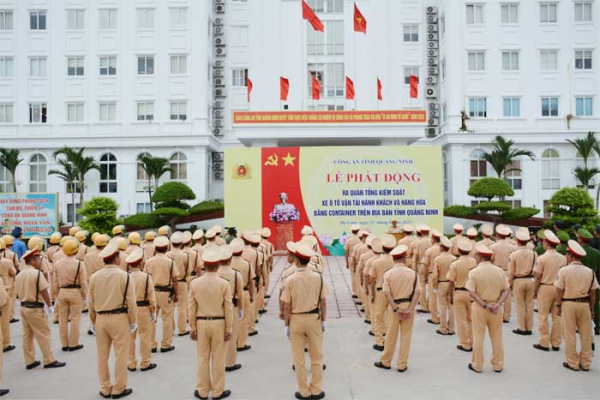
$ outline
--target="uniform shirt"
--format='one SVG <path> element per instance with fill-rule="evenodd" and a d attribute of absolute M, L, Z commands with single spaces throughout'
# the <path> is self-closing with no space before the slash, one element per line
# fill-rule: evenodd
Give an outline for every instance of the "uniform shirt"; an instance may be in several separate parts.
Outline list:
<path fill-rule="evenodd" d="M 214 272 L 206 272 L 204 275 L 193 280 L 190 285 L 189 298 L 189 313 L 192 331 L 196 330 L 197 324 L 194 322 L 197 317 L 224 317 L 226 333 L 231 334 L 233 329 L 233 314 L 232 297 L 230 285 L 228 281 L 220 277 Z"/>
<path fill-rule="evenodd" d="M 98 312 L 114 310 L 123 307 L 127 307 L 127 313 L 130 324 L 135 324 L 137 320 L 137 308 L 135 296 L 134 281 L 128 273 L 120 269 L 120 267 L 112 264 L 108 264 L 93 275 L 90 280 L 89 290 L 90 294 L 89 299 L 89 306 L 90 318 L 95 324 Z M 129 284 L 126 283 L 129 279 Z"/>
<path fill-rule="evenodd" d="M 318 270 L 322 273 L 325 269 L 327 265 L 325 259 L 322 255 L 317 253 L 310 259 L 314 259 L 315 264 L 318 266 Z"/>
<path fill-rule="evenodd" d="M 358 266 L 359 261 L 361 256 L 364 251 L 368 250 L 368 246 L 363 242 L 362 241 L 357 244 L 351 249 L 350 256 L 355 267 L 355 271 Z"/>
<path fill-rule="evenodd" d="M 390 294 L 394 300 L 412 298 L 419 284 L 418 274 L 413 270 L 407 267 L 403 264 L 395 263 L 393 268 L 388 271 L 384 274 L 383 285 L 383 290 L 384 294 Z"/>
<path fill-rule="evenodd" d="M 566 257 L 559 253 L 554 249 L 551 248 L 542 255 L 538 257 L 534 268 L 534 272 L 542 275 L 541 280 L 541 284 L 548 285 L 552 285 L 556 279 L 559 269 L 567 265 Z"/>
<path fill-rule="evenodd" d="M 8 296 L 5 287 L 4 282 L 2 278 L 0 278 L 0 308 L 4 307 L 6 305 L 8 301 Z"/>
<path fill-rule="evenodd" d="M 387 271 L 394 267 L 394 260 L 390 254 L 383 254 L 382 256 L 372 262 L 372 266 L 370 274 L 375 283 L 376 288 L 383 288 L 383 277 Z"/>
<path fill-rule="evenodd" d="M 282 292 L 284 288 L 285 284 L 286 278 L 297 271 L 297 267 L 294 262 L 293 264 L 289 264 L 283 269 L 281 278 L 280 283 L 280 291 Z"/>
<path fill-rule="evenodd" d="M 127 272 L 128 270 L 128 265 L 126 261 L 127 256 L 128 256 L 126 252 L 120 250 L 119 253 L 120 259 L 120 263 L 119 267 L 124 271 Z"/>
<path fill-rule="evenodd" d="M 75 257 L 76 258 L 81 261 L 84 261 L 85 256 L 89 251 L 89 249 L 85 244 L 81 243 L 79 245 L 79 250 Z"/>
<path fill-rule="evenodd" d="M 225 239 L 221 238 L 223 237 L 217 236 L 215 240 L 215 242 L 218 246 L 222 246 L 226 244 L 227 244 L 225 240 Z"/>
<path fill-rule="evenodd" d="M 401 232 L 401 228 L 400 226 L 396 226 L 390 225 L 392 226 L 389 226 L 387 234 L 388 233 L 392 234 L 395 233 L 399 233 Z"/>
<path fill-rule="evenodd" d="M 433 273 L 433 263 L 435 258 L 441 254 L 441 246 L 438 242 L 425 250 L 423 257 L 420 261 L 420 263 L 424 264 L 428 273 Z"/>
<path fill-rule="evenodd" d="M 52 261 L 54 263 L 67 256 L 65 254 L 62 250 L 62 248 L 58 248 L 60 249 L 56 251 L 53 256 Z"/>
<path fill-rule="evenodd" d="M 201 244 L 197 244 L 190 248 L 198 254 L 198 267 L 201 271 L 204 267 L 204 264 L 202 258 L 202 254 L 204 249 L 202 245 Z"/>
<path fill-rule="evenodd" d="M 43 274 L 47 275 L 50 271 L 51 270 L 50 265 L 50 263 L 47 257 L 44 252 L 40 252 L 41 258 L 42 256 L 42 261 L 40 266 L 40 270 Z M 21 269 L 25 267 L 26 263 L 24 259 L 19 260 L 19 269 Z"/>
<path fill-rule="evenodd" d="M 15 269 L 19 270 L 20 266 L 19 259 L 16 253 L 7 248 L 7 249 L 4 250 L 4 258 L 11 260 L 15 268 Z"/>
<path fill-rule="evenodd" d="M 56 245 L 51 245 L 47 250 L 47 256 L 50 262 L 51 262 L 55 261 L 53 259 L 54 254 L 60 249 L 60 246 Z"/>
<path fill-rule="evenodd" d="M 458 248 L 458 241 L 463 238 L 465 238 L 466 237 L 461 234 L 457 234 L 449 240 L 452 242 L 452 247 L 450 251 L 452 255 L 457 256 L 460 254 Z"/>
<path fill-rule="evenodd" d="M 423 258 L 427 249 L 432 246 L 431 238 L 427 237 L 422 237 L 418 239 L 413 243 L 413 264 L 416 268 L 423 260 Z"/>
<path fill-rule="evenodd" d="M 21 302 L 36 302 L 43 303 L 44 301 L 41 292 L 48 289 L 49 285 L 42 272 L 29 265 L 25 265 L 17 276 L 15 280 L 17 296 Z M 36 287 L 39 289 L 37 291 L 38 295 L 36 300 Z"/>
<path fill-rule="evenodd" d="M 232 297 L 233 302 L 233 298 L 237 299 L 237 306 L 239 310 L 243 310 L 243 279 L 240 273 L 232 268 L 230 265 L 221 265 L 218 269 L 217 274 L 222 278 L 228 281 L 230 286 L 230 290 Z"/>
<path fill-rule="evenodd" d="M 243 281 L 243 289 L 248 290 L 249 282 L 255 278 L 255 275 L 250 262 L 246 260 L 240 256 L 233 256 L 232 258 L 231 267 L 240 273 Z"/>
<path fill-rule="evenodd" d="M 516 250 L 509 255 L 509 265 L 508 270 L 510 279 L 532 275 L 535 264 L 537 258 L 537 254 L 533 250 L 529 249 L 525 246 L 519 246 Z"/>
<path fill-rule="evenodd" d="M 447 275 L 450 269 L 450 266 L 457 258 L 448 252 L 443 252 L 433 260 L 432 273 L 433 284 L 435 287 L 439 283 L 448 282 L 449 280 Z"/>
<path fill-rule="evenodd" d="M 319 307 L 325 300 L 328 293 L 328 288 L 323 279 L 322 275 L 317 272 L 312 271 L 303 266 L 299 266 L 296 272 L 292 274 L 286 279 L 286 283 L 280 300 L 291 305 L 291 313 L 296 314 L 307 313 Z"/>
<path fill-rule="evenodd" d="M 219 246 L 215 239 L 211 239 L 213 240 L 207 240 L 206 244 L 202 247 L 205 249 L 211 246 Z"/>
<path fill-rule="evenodd" d="M 136 244 L 130 244 L 125 251 L 125 253 L 129 255 L 139 248 L 140 248 L 140 246 Z"/>
<path fill-rule="evenodd" d="M 105 264 L 103 259 L 99 255 L 100 252 L 97 248 L 96 251 L 88 252 L 84 258 L 84 262 L 86 269 L 86 274 L 88 278 L 88 281 L 95 272 L 104 267 Z"/>
<path fill-rule="evenodd" d="M 143 246 L 144 257 L 144 261 L 146 261 L 156 255 L 155 245 L 154 245 L 153 241 L 147 241 Z"/>
<path fill-rule="evenodd" d="M 2 278 L 6 289 L 11 289 L 14 285 L 14 278 L 17 272 L 12 261 L 8 259 L 0 257 L 0 278 Z"/>
<path fill-rule="evenodd" d="M 143 272 L 138 268 L 132 268 L 131 271 L 130 276 L 133 280 L 135 292 L 135 298 L 136 302 L 147 301 L 150 303 L 149 308 L 153 312 L 156 308 L 156 299 L 154 287 L 154 283 L 150 274 Z"/>
<path fill-rule="evenodd" d="M 260 274 L 261 273 L 258 269 L 257 271 L 258 263 L 258 252 L 250 246 L 246 245 L 243 249 L 242 254 L 242 258 L 247 261 L 251 264 L 252 273 L 253 277 L 254 278 Z"/>
<path fill-rule="evenodd" d="M 362 274 L 366 276 L 371 276 L 372 274 L 373 262 L 379 259 L 382 255 L 383 254 L 377 253 L 373 253 L 373 256 L 366 260 L 365 265 L 363 269 Z"/>
<path fill-rule="evenodd" d="M 145 267 L 145 272 L 149 273 L 152 276 L 155 286 L 166 287 L 172 286 L 172 277 L 176 277 L 180 275 L 176 264 L 174 260 L 168 257 L 163 253 L 156 253 L 158 254 L 148 260 Z"/>
<path fill-rule="evenodd" d="M 415 240 L 413 236 L 411 235 L 406 235 L 405 237 L 398 241 L 398 245 L 406 245 L 409 250 L 408 256 L 406 258 L 406 263 L 405 265 L 410 268 L 414 267 L 412 258 L 412 254 L 410 251 L 411 247 L 412 249 L 412 244 Z"/>
<path fill-rule="evenodd" d="M 357 268 L 356 270 L 358 275 L 364 275 L 364 269 L 366 265 L 367 260 L 368 260 L 374 256 L 376 254 L 368 247 L 365 249 L 367 250 L 362 252 L 358 261 Z"/>
<path fill-rule="evenodd" d="M 447 280 L 454 282 L 456 288 L 464 288 L 466 284 L 469 272 L 478 265 L 475 259 L 467 255 L 463 255 L 451 263 L 447 276 Z"/>
<path fill-rule="evenodd" d="M 509 265 L 509 257 L 511 253 L 517 249 L 517 247 L 508 242 L 506 239 L 501 239 L 494 244 L 489 247 L 494 253 L 492 260 L 494 264 L 500 267 L 506 271 Z"/>
<path fill-rule="evenodd" d="M 360 238 L 356 235 L 352 235 L 346 242 L 344 245 L 344 251 L 346 256 L 348 257 L 350 256 L 350 252 L 354 246 L 360 243 Z"/>
<path fill-rule="evenodd" d="M 192 249 L 192 248 L 188 246 L 183 248 L 183 252 L 187 254 L 188 256 L 189 264 L 188 273 L 191 274 L 195 271 L 200 270 L 202 266 L 201 263 L 201 258 L 198 252 Z"/>
<path fill-rule="evenodd" d="M 559 289 L 564 289 L 563 299 L 575 299 L 588 297 L 590 290 L 598 289 L 598 282 L 592 270 L 585 266 L 580 262 L 575 261 L 566 266 L 565 266 L 558 271 L 558 276 L 554 284 Z"/>
<path fill-rule="evenodd" d="M 76 258 L 74 257 L 67 257 L 54 264 L 52 280 L 53 288 L 53 293 L 58 293 L 59 289 L 67 285 L 80 285 L 83 298 L 86 298 L 88 290 L 87 283 L 88 281 L 85 264 Z"/>
<path fill-rule="evenodd" d="M 483 261 L 476 267 L 469 272 L 467 282 L 465 287 L 470 291 L 475 293 L 480 296 L 483 301 L 489 303 L 497 302 L 503 291 L 510 287 L 506 273 L 499 267 L 488 261 Z"/>
<path fill-rule="evenodd" d="M 252 245 L 252 249 L 256 251 L 257 255 L 257 262 L 255 267 L 255 271 L 256 275 L 260 278 L 261 282 L 264 283 L 264 276 L 266 275 L 265 266 L 265 257 L 264 253 L 260 250 L 258 245 Z"/>
<path fill-rule="evenodd" d="M 178 273 L 176 276 L 177 280 L 184 280 L 188 277 L 191 272 L 189 269 L 189 259 L 190 255 L 178 248 L 173 247 L 173 249 L 165 254 L 170 258 L 174 260 L 177 267 Z"/>
<path fill-rule="evenodd" d="M 495 243 L 496 243 L 492 238 L 483 236 L 485 237 L 480 241 L 477 243 L 480 243 L 489 248 L 489 247 Z"/>

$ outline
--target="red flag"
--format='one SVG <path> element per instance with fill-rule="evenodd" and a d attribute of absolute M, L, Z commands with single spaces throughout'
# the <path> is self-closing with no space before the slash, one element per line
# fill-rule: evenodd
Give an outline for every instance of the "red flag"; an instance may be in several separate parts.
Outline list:
<path fill-rule="evenodd" d="M 355 3 L 354 6 L 354 31 L 357 32 L 361 32 L 366 34 L 367 26 L 367 22 Z"/>
<path fill-rule="evenodd" d="M 377 99 L 381 101 L 383 99 L 382 94 L 382 84 L 379 78 L 377 78 Z"/>
<path fill-rule="evenodd" d="M 319 31 L 324 32 L 324 25 L 318 17 L 306 2 L 305 0 L 302 0 L 302 18 L 308 20 L 310 24 L 311 24 L 315 31 Z"/>
<path fill-rule="evenodd" d="M 346 77 L 346 99 L 349 100 L 354 100 L 355 96 L 354 84 L 352 80 L 348 77 Z"/>
<path fill-rule="evenodd" d="M 321 87 L 320 83 L 314 74 L 313 76 L 312 74 L 312 99 L 315 100 L 319 100 L 320 98 L 320 93 Z"/>
<path fill-rule="evenodd" d="M 283 101 L 287 101 L 289 90 L 289 82 L 288 78 L 280 77 L 280 99 Z"/>
<path fill-rule="evenodd" d="M 410 75 L 409 79 L 410 83 L 410 97 L 413 98 L 417 98 L 418 96 L 418 77 L 414 75 Z"/>
<path fill-rule="evenodd" d="M 253 88 L 253 84 L 249 77 L 247 77 L 247 101 L 250 102 L 251 94 Z"/>

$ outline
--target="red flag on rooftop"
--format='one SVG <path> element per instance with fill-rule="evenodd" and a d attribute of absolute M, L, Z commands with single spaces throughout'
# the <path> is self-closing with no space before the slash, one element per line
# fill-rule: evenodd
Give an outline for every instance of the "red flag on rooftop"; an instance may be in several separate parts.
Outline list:
<path fill-rule="evenodd" d="M 316 32 L 317 31 L 324 32 L 324 25 L 318 17 L 306 2 L 305 0 L 302 0 L 302 18 L 308 20 Z"/>
<path fill-rule="evenodd" d="M 366 34 L 367 26 L 367 22 L 355 3 L 354 6 L 354 31 L 357 32 L 361 32 Z"/>

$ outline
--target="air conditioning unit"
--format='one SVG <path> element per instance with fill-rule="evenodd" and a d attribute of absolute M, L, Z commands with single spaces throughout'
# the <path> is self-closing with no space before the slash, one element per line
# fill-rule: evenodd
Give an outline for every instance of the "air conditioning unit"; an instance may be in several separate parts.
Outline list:
<path fill-rule="evenodd" d="M 216 172 L 222 172 L 223 170 L 223 163 L 221 162 L 214 162 L 214 159 L 213 162 L 213 170 Z"/>
<path fill-rule="evenodd" d="M 433 33 L 431 32 L 427 34 L 427 40 L 430 41 L 437 41 L 439 40 L 438 35 L 437 33 Z"/>
<path fill-rule="evenodd" d="M 221 26 L 214 26 L 213 31 L 213 35 L 216 36 L 222 36 L 224 32 L 224 28 Z"/>
<path fill-rule="evenodd" d="M 428 75 L 430 76 L 439 75 L 439 68 L 437 67 L 428 67 Z"/>
<path fill-rule="evenodd" d="M 224 0 L 214 0 L 215 7 L 217 5 L 224 5 L 226 1 Z"/>
<path fill-rule="evenodd" d="M 224 14 L 225 12 L 225 8 L 224 4 L 220 4 L 215 6 L 215 12 L 219 14 Z"/>
<path fill-rule="evenodd" d="M 219 47 L 215 49 L 215 55 L 219 57 L 224 57 L 226 54 L 225 47 Z"/>
<path fill-rule="evenodd" d="M 437 76 L 427 76 L 426 79 L 426 84 L 431 85 L 437 85 L 438 81 L 438 80 Z"/>
<path fill-rule="evenodd" d="M 222 127 L 223 125 L 223 119 L 221 118 L 215 118 L 214 121 L 213 125 L 216 127 Z"/>
<path fill-rule="evenodd" d="M 221 136 L 222 134 L 222 130 L 219 128 L 214 128 L 213 130 L 213 134 L 216 136 Z"/>
<path fill-rule="evenodd" d="M 212 158 L 213 162 L 223 162 L 224 160 L 224 153 L 220 152 L 213 152 L 212 154 Z M 221 168 L 222 170 L 222 165 Z"/>
<path fill-rule="evenodd" d="M 437 127 L 439 124 L 439 118 L 435 117 L 432 117 L 428 118 L 428 126 L 432 126 Z"/>
<path fill-rule="evenodd" d="M 217 87 L 224 87 L 225 85 L 225 79 L 221 77 L 222 78 L 215 78 L 214 81 L 214 86 Z"/>
<path fill-rule="evenodd" d="M 217 68 L 223 68 L 224 66 L 224 61 L 222 60 L 216 60 L 214 63 L 214 67 Z"/>
<path fill-rule="evenodd" d="M 429 110 L 429 116 L 430 120 L 432 118 L 439 118 L 439 111 L 437 110 Z M 431 125 L 430 123 L 429 125 Z"/>
<path fill-rule="evenodd" d="M 427 23 L 432 24 L 434 24 L 438 22 L 438 18 L 437 14 L 431 14 L 427 15 Z"/>
<path fill-rule="evenodd" d="M 214 38 L 214 44 L 217 46 L 224 46 L 226 43 L 226 41 L 224 37 L 223 36 L 219 36 Z"/>
<path fill-rule="evenodd" d="M 223 77 L 224 69 L 222 68 L 214 68 L 213 72 L 213 76 L 216 77 Z"/>
<path fill-rule="evenodd" d="M 428 49 L 437 49 L 439 45 L 438 42 L 439 41 L 428 41 L 427 44 Z"/>
<path fill-rule="evenodd" d="M 436 24 L 428 24 L 427 27 L 427 31 L 430 32 L 438 32 L 438 25 Z"/>
<path fill-rule="evenodd" d="M 222 98 L 226 97 L 226 92 L 225 88 L 219 88 L 214 90 L 214 96 L 218 98 Z"/>
<path fill-rule="evenodd" d="M 427 87 L 425 90 L 426 99 L 427 98 L 437 98 L 438 96 L 438 89 L 434 87 Z"/>
<path fill-rule="evenodd" d="M 213 25 L 216 26 L 223 26 L 224 24 L 224 18 L 222 18 L 218 17 L 220 18 L 215 18 L 214 22 L 213 20 Z"/>
<path fill-rule="evenodd" d="M 428 49 L 427 52 L 428 57 L 438 57 L 439 53 L 438 49 Z"/>
<path fill-rule="evenodd" d="M 436 57 L 429 57 L 428 60 L 428 64 L 429 66 L 433 66 L 438 65 L 438 58 Z"/>
<path fill-rule="evenodd" d="M 222 101 L 215 101 L 213 104 L 213 108 L 216 109 L 222 109 L 224 105 Z"/>
<path fill-rule="evenodd" d="M 436 14 L 438 11 L 437 7 L 433 6 L 428 6 L 426 9 L 427 14 Z"/>
<path fill-rule="evenodd" d="M 223 171 L 215 171 L 214 174 L 214 178 L 217 179 L 223 179 L 223 175 L 224 175 Z"/>
<path fill-rule="evenodd" d="M 439 110 L 439 104 L 434 102 L 428 104 L 428 109 L 431 111 L 435 110 Z"/>
<path fill-rule="evenodd" d="M 428 127 L 426 130 L 427 137 L 432 138 L 436 136 L 437 136 L 438 128 L 432 127 Z"/>
<path fill-rule="evenodd" d="M 224 115 L 224 113 L 222 109 L 215 109 L 213 112 L 214 118 L 222 118 Z"/>

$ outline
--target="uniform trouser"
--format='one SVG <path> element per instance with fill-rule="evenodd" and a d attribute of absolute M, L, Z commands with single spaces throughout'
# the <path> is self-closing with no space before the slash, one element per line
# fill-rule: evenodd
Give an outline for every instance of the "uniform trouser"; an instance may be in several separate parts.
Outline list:
<path fill-rule="evenodd" d="M 417 270 L 419 279 L 420 289 L 420 298 L 419 296 L 420 309 L 424 311 L 428 311 L 429 310 L 427 298 L 427 283 L 426 283 L 428 276 L 427 271 L 427 267 L 423 264 L 419 264 Z"/>
<path fill-rule="evenodd" d="M 580 367 L 584 369 L 589 369 L 592 362 L 592 339 L 591 316 L 590 307 L 589 303 L 584 303 L 568 302 L 562 301 L 562 314 L 561 318 L 565 348 L 565 353 L 566 361 L 571 368 L 578 370 Z M 581 351 L 577 353 L 577 343 L 576 330 L 579 331 L 581 346 Z"/>
<path fill-rule="evenodd" d="M 166 348 L 172 345 L 173 333 L 173 321 L 174 305 L 173 301 L 169 301 L 170 292 L 162 292 L 156 291 L 157 308 L 156 312 L 157 318 L 152 325 L 152 331 L 151 336 L 153 349 L 157 348 L 158 344 L 156 340 L 156 329 L 159 312 L 160 314 L 162 323 L 163 335 L 161 343 L 161 348 Z M 183 296 L 187 296 L 187 292 L 186 294 Z"/>
<path fill-rule="evenodd" d="M 10 318 L 9 305 L 8 303 L 1 309 L 2 315 L 0 318 L 0 329 L 2 332 L 2 347 L 3 349 L 10 345 L 11 340 L 10 327 Z"/>
<path fill-rule="evenodd" d="M 558 309 L 555 305 L 556 288 L 552 285 L 544 285 L 544 284 L 539 287 L 537 300 L 538 302 L 538 318 L 539 342 L 540 346 L 548 347 L 551 345 L 556 348 L 560 347 L 562 339 L 561 318 L 558 314 Z M 552 314 L 552 327 L 550 332 L 549 325 L 549 315 Z"/>
<path fill-rule="evenodd" d="M 600 289 L 596 289 L 596 299 L 594 307 L 594 321 L 596 328 L 596 329 L 600 329 Z"/>
<path fill-rule="evenodd" d="M 439 321 L 438 308 L 438 294 L 434 292 L 432 274 L 431 272 L 428 276 L 428 281 L 427 285 L 429 294 L 428 305 L 431 316 L 432 321 L 436 323 L 440 322 Z"/>
<path fill-rule="evenodd" d="M 439 318 L 440 322 L 440 331 L 443 333 L 454 333 L 454 306 L 449 304 L 448 299 L 448 294 L 449 282 L 438 282 L 438 291 L 437 296 L 439 301 L 440 309 L 440 314 Z"/>
<path fill-rule="evenodd" d="M 62 347 L 75 347 L 79 345 L 80 331 L 80 323 L 83 303 L 82 294 L 80 289 L 60 289 L 58 297 L 58 302 L 61 304 L 59 318 L 59 328 Z"/>
<path fill-rule="evenodd" d="M 386 329 L 385 321 L 385 317 L 387 305 L 387 301 L 385 296 L 382 290 L 377 290 L 376 292 L 374 305 L 373 316 L 373 332 L 375 336 L 375 341 L 378 346 L 384 346 L 384 336 Z"/>
<path fill-rule="evenodd" d="M 23 330 L 23 348 L 25 363 L 27 366 L 35 361 L 35 353 L 34 337 L 43 354 L 43 364 L 47 365 L 55 361 L 52 349 L 51 335 L 46 312 L 40 308 L 29 308 L 21 307 L 20 311 Z"/>
<path fill-rule="evenodd" d="M 515 300 L 515 306 L 517 317 L 517 323 L 520 330 L 525 331 L 531 331 L 533 325 L 534 303 L 534 284 L 530 278 L 521 278 L 519 279 L 515 279 L 513 283 L 513 296 Z"/>
<path fill-rule="evenodd" d="M 2 374 L 3 370 L 3 351 L 0 351 L 0 384 L 2 384 L 2 380 L 3 376 Z M 3 335 L 1 328 L 0 331 L 0 341 L 2 341 Z M 3 309 L 3 310 L 7 307 L 5 306 L 6 307 L 2 307 Z M 4 316 L 4 311 L 3 314 Z"/>
<path fill-rule="evenodd" d="M 356 277 L 355 268 L 352 261 L 348 260 L 348 267 L 350 271 L 351 281 L 351 285 L 352 295 L 357 295 L 357 286 L 358 288 Z"/>
<path fill-rule="evenodd" d="M 390 311 L 390 321 L 387 328 L 387 332 L 385 338 L 384 350 L 380 360 L 383 365 L 387 366 L 391 366 L 392 360 L 394 354 L 399 332 L 400 334 L 400 346 L 397 361 L 397 367 L 399 370 L 403 370 L 407 368 L 413 329 L 414 317 L 414 312 L 410 319 L 401 320 L 396 313 Z M 403 303 L 398 306 L 399 311 L 409 309 L 410 303 Z"/>
<path fill-rule="evenodd" d="M 96 322 L 97 364 L 98 373 L 100 382 L 100 391 L 105 395 L 111 394 L 116 395 L 120 394 L 126 389 L 127 383 L 127 360 L 129 352 L 130 336 L 130 328 L 129 319 L 127 314 L 106 314 L 104 315 L 97 315 Z M 111 384 L 110 372 L 108 363 L 110 354 L 111 347 L 114 347 L 114 371 L 115 385 Z"/>
<path fill-rule="evenodd" d="M 264 309 L 265 304 L 264 297 L 266 289 L 265 290 L 266 286 L 264 285 L 264 281 L 261 281 L 262 285 L 261 284 L 257 295 L 257 301 L 255 301 L 256 306 L 254 311 L 255 315 L 255 319 L 258 318 L 259 313 L 257 312 L 260 310 Z"/>
<path fill-rule="evenodd" d="M 182 334 L 188 331 L 187 329 L 188 323 L 188 286 L 186 282 L 178 282 L 177 290 L 178 296 L 177 310 L 178 312 L 177 321 L 178 333 Z"/>
<path fill-rule="evenodd" d="M 366 291 L 366 286 L 362 286 L 361 289 L 363 296 L 362 304 L 365 311 L 365 318 L 370 321 L 372 321 L 372 310 L 370 298 Z M 365 281 L 365 285 L 367 284 Z"/>
<path fill-rule="evenodd" d="M 224 340 L 225 330 L 225 324 L 224 320 L 199 320 L 196 322 L 197 330 L 197 355 L 198 363 L 197 382 L 196 387 L 201 397 L 208 397 L 209 393 L 212 392 L 213 398 L 218 397 L 223 393 L 225 384 L 225 365 L 227 353 L 227 346 Z"/>
<path fill-rule="evenodd" d="M 53 323 L 57 323 L 59 322 L 60 310 L 60 302 L 58 298 L 58 296 L 57 295 L 54 304 L 54 312 L 52 316 Z M 91 324 L 90 322 L 90 326 L 91 328 Z"/>
<path fill-rule="evenodd" d="M 147 306 L 137 306 L 137 330 L 130 334 L 129 357 L 128 366 L 131 370 L 137 368 L 136 346 L 135 345 L 136 339 L 139 335 L 139 351 L 141 360 L 140 365 L 141 368 L 145 368 L 149 366 L 151 361 L 151 343 L 152 325 L 150 308 Z"/>
<path fill-rule="evenodd" d="M 234 335 L 232 341 L 237 341 L 237 347 L 241 348 L 245 346 L 247 342 L 249 321 L 252 317 L 251 316 L 251 307 L 250 296 L 249 291 L 245 290 L 243 292 L 243 299 L 239 299 L 244 302 L 244 314 L 243 318 L 239 320 L 239 326 L 238 328 L 237 339 Z"/>
<path fill-rule="evenodd" d="M 322 393 L 323 352 L 322 350 L 323 336 L 321 322 L 317 314 L 297 314 L 291 316 L 290 325 L 290 338 L 298 388 L 301 395 L 305 397 Z M 311 362 L 311 381 L 309 385 L 307 379 L 307 374 L 305 366 L 305 347 L 308 343 L 308 351 Z"/>
<path fill-rule="evenodd" d="M 16 286 L 13 286 L 12 290 L 8 293 L 9 306 L 9 310 L 10 316 L 9 320 L 14 318 L 15 310 L 15 306 L 17 293 L 16 290 Z"/>
<path fill-rule="evenodd" d="M 226 356 L 226 367 L 232 367 L 236 364 L 237 352 L 237 340 L 240 323 L 239 316 L 239 308 L 234 306 L 233 311 L 233 321 L 232 336 L 231 334 L 232 339 L 226 344 L 227 349 Z"/>
<path fill-rule="evenodd" d="M 472 362 L 473 368 L 477 371 L 481 371 L 483 367 L 484 355 L 484 341 L 486 330 L 488 330 L 492 346 L 492 354 L 491 363 L 495 371 L 502 370 L 504 362 L 503 339 L 502 329 L 503 317 L 500 311 L 495 314 L 488 310 L 483 308 L 478 303 L 473 302 L 472 307 L 473 329 L 473 347 Z"/>
<path fill-rule="evenodd" d="M 258 318 L 258 297 L 260 294 L 260 292 L 256 292 L 253 300 L 250 304 L 250 308 L 248 310 L 248 320 L 247 329 L 248 333 L 254 332 L 256 330 L 255 325 L 256 325 L 256 321 Z"/>
<path fill-rule="evenodd" d="M 472 318 L 471 307 L 472 301 L 467 291 L 461 291 L 455 290 L 453 295 L 454 311 L 455 315 L 459 341 L 461 346 L 467 350 L 472 348 L 473 342 L 473 335 Z"/>
<path fill-rule="evenodd" d="M 504 305 L 503 318 L 504 321 L 509 321 L 511 316 L 511 312 L 512 292 L 513 290 L 511 289 L 508 296 L 505 301 Z M 506 270 L 505 272 L 508 277 L 508 271 Z"/>

